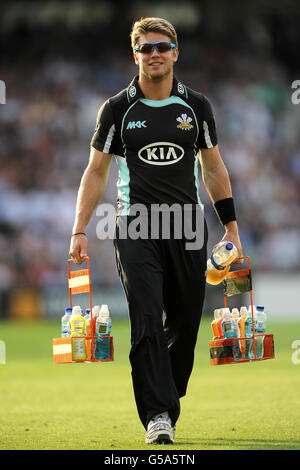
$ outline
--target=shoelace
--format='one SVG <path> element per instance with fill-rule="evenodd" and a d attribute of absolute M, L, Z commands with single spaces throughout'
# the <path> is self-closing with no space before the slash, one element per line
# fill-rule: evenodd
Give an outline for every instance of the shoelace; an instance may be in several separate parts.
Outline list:
<path fill-rule="evenodd" d="M 154 423 L 150 425 L 150 427 L 149 431 L 159 430 L 162 426 L 162 425 L 166 425 L 171 428 L 171 425 L 169 419 L 162 416 L 159 416 L 154 419 L 155 420 L 150 420 Z"/>

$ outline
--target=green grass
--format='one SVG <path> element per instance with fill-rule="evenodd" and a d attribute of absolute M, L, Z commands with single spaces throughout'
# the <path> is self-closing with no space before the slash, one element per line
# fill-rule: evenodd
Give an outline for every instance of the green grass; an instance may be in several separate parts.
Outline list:
<path fill-rule="evenodd" d="M 115 361 L 110 363 L 80 364 L 54 364 L 52 358 L 52 338 L 59 336 L 59 322 L 22 323 L 0 322 L 0 339 L 5 341 L 7 349 L 7 365 L 0 365 L 0 449 L 91 449 L 120 450 L 158 448 L 144 444 L 145 433 L 137 414 L 131 382 L 131 374 L 128 356 L 130 345 L 130 329 L 128 320 L 113 322 L 113 333 L 115 345 Z M 292 342 L 300 337 L 300 324 L 278 324 L 268 325 L 268 332 L 274 333 L 276 358 L 256 363 L 220 366 L 209 366 L 208 342 L 210 338 L 210 323 L 204 318 L 199 331 L 194 368 L 189 384 L 187 396 L 181 400 L 181 415 L 177 424 L 176 441 L 171 450 L 198 450 L 207 449 L 246 450 L 300 449 L 300 366 L 292 363 Z M 170 448 L 161 445 L 160 450 Z"/>

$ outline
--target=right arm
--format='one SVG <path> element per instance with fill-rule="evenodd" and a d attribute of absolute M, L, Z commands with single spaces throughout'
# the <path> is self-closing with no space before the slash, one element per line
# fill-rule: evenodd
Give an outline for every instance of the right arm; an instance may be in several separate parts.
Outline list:
<path fill-rule="evenodd" d="M 90 158 L 89 163 L 82 177 L 78 193 L 75 219 L 72 233 L 84 232 L 89 222 L 96 207 L 102 198 L 107 183 L 112 154 L 108 154 L 91 147 Z M 83 258 L 87 253 L 87 239 L 85 235 L 76 235 L 71 237 L 70 248 L 69 254 L 75 264 L 82 264 Z"/>

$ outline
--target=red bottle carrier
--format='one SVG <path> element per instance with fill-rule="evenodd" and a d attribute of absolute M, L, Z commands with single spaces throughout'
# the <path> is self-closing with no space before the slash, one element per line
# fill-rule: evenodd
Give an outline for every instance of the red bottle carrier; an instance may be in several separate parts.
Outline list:
<path fill-rule="evenodd" d="M 250 257 L 246 256 L 239 259 L 248 259 L 248 268 L 236 271 L 228 272 L 223 281 L 224 291 L 224 301 L 225 309 L 227 306 L 227 297 L 249 292 L 251 301 L 252 327 L 252 336 L 248 337 L 214 339 L 209 341 L 210 357 L 210 364 L 214 365 L 233 364 L 271 359 L 275 357 L 274 348 L 274 341 L 273 334 L 255 334 L 254 319 L 253 298 Z M 253 347 L 254 357 L 250 359 L 245 357 L 245 342 L 253 340 Z M 263 357 L 257 357 L 256 350 L 256 343 L 255 339 L 260 336 L 263 336 Z M 236 340 L 239 343 L 240 348 L 242 356 L 240 359 L 234 357 L 235 345 Z"/>
<path fill-rule="evenodd" d="M 91 321 L 91 336 L 84 336 L 86 345 L 86 360 L 80 361 L 72 359 L 72 337 L 67 337 L 53 338 L 53 359 L 55 363 L 69 363 L 88 362 L 86 363 L 95 362 L 106 362 L 114 360 L 114 354 L 113 337 L 109 335 L 110 347 L 110 355 L 109 359 L 95 359 L 94 354 L 95 341 L 94 320 L 93 322 L 92 305 L 91 278 L 90 271 L 90 261 L 88 255 L 85 258 L 88 264 L 88 269 L 70 270 L 70 265 L 71 259 L 67 260 L 68 270 L 68 278 L 69 292 L 70 306 L 72 309 L 72 296 L 78 294 L 85 293 L 89 293 Z"/>

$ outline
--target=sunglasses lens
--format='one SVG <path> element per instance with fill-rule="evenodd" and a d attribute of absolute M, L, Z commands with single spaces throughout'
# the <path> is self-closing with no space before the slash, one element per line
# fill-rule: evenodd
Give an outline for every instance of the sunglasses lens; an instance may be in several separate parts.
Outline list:
<path fill-rule="evenodd" d="M 152 49 L 153 46 L 150 44 L 145 44 L 143 45 L 139 48 L 139 52 L 144 53 L 142 54 L 147 54 L 151 53 Z"/>
<path fill-rule="evenodd" d="M 157 46 L 159 52 L 166 52 L 170 50 L 171 48 L 171 46 L 169 44 L 165 43 L 159 43 Z"/>
<path fill-rule="evenodd" d="M 142 44 L 138 51 L 144 54 L 150 54 L 152 51 L 154 47 L 154 45 L 149 43 L 150 44 Z M 160 53 L 166 52 L 170 50 L 171 48 L 170 44 L 162 42 L 163 43 L 159 43 L 155 44 L 155 46 Z"/>

